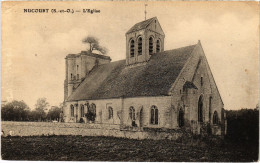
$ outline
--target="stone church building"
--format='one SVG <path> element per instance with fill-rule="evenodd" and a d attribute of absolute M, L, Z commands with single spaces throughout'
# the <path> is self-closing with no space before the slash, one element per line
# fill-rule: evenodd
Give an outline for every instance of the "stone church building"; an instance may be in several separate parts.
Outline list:
<path fill-rule="evenodd" d="M 126 32 L 126 59 L 113 62 L 112 63 L 110 57 L 85 51 L 78 54 L 70 54 L 66 56 L 66 78 L 64 84 L 64 107 L 63 109 L 65 122 L 77 122 L 116 125 L 122 130 L 135 131 L 133 130 L 143 131 L 149 129 L 175 130 L 182 129 L 197 134 L 210 130 L 211 134 L 220 135 L 225 134 L 226 123 L 224 109 L 224 105 L 222 100 L 205 55 L 200 40 L 197 44 L 170 50 L 164 51 L 164 41 L 165 35 L 157 18 L 154 17 L 136 24 Z"/>

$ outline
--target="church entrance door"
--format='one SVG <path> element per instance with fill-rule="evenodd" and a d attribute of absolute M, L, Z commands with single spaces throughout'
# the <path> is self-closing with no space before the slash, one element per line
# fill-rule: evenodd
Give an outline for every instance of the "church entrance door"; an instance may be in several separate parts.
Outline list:
<path fill-rule="evenodd" d="M 182 108 L 180 108 L 178 118 L 178 123 L 179 127 L 183 127 L 184 125 L 184 112 Z"/>

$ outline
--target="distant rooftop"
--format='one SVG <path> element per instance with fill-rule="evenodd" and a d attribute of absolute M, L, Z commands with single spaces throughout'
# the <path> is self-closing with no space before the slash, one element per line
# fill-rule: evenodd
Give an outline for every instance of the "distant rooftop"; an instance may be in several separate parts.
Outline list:
<path fill-rule="evenodd" d="M 72 58 L 79 57 L 81 55 L 86 55 L 99 58 L 104 59 L 110 60 L 112 59 L 108 56 L 103 55 L 95 53 L 94 53 L 87 51 L 81 51 L 81 53 L 77 54 L 69 54 L 65 57 L 68 58 Z"/>

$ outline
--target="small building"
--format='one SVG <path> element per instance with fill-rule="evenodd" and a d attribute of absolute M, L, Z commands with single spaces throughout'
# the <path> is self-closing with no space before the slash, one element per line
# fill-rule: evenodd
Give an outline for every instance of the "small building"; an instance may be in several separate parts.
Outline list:
<path fill-rule="evenodd" d="M 85 51 L 78 54 L 70 54 L 65 58 L 66 62 L 66 78 L 64 84 L 64 99 L 65 103 L 64 110 L 65 122 L 71 122 L 76 123 L 83 120 L 86 123 L 92 123 L 118 125 L 123 130 L 137 130 L 142 131 L 145 129 L 182 129 L 197 134 L 204 132 L 210 132 L 215 135 L 223 135 L 225 131 L 225 120 L 224 105 L 214 79 L 202 47 L 200 41 L 196 44 L 171 50 L 164 51 L 164 41 L 165 35 L 157 18 L 154 17 L 136 24 L 126 33 L 126 59 L 113 62 L 112 63 L 110 57 Z"/>

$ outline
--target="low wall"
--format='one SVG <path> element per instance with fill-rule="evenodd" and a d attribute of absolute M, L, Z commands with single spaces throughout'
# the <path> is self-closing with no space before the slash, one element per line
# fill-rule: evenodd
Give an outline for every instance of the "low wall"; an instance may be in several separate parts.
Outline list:
<path fill-rule="evenodd" d="M 71 135 L 94 136 L 109 136 L 125 138 L 138 139 L 168 139 L 175 140 L 183 134 L 179 132 L 159 132 L 137 131 L 121 131 L 119 125 L 102 124 L 98 124 L 64 123 L 41 122 L 19 122 L 1 121 L 1 129 L 4 133 L 5 136 L 9 135 L 11 131 L 11 136 L 29 136 L 52 135 Z"/>

